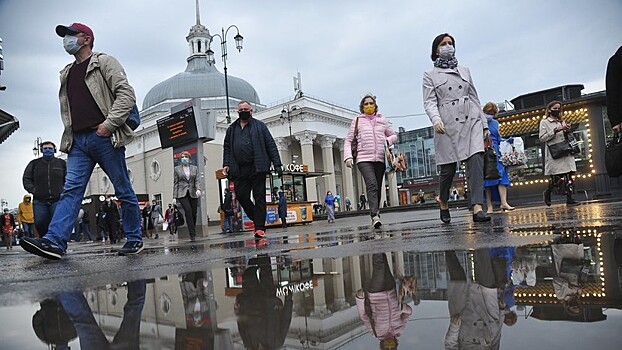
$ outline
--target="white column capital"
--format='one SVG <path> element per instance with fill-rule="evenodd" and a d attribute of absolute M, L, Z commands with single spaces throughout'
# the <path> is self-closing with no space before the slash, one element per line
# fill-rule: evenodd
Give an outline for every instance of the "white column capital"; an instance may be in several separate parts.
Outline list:
<path fill-rule="evenodd" d="M 324 135 L 319 138 L 320 143 L 322 148 L 331 148 L 334 146 L 333 145 L 337 139 L 337 137 L 332 135 Z"/>
<path fill-rule="evenodd" d="M 304 131 L 294 134 L 295 138 L 299 141 L 302 146 L 307 145 L 313 145 L 313 141 L 314 141 L 317 135 L 317 132 L 311 131 Z"/>
<path fill-rule="evenodd" d="M 274 138 L 278 151 L 285 151 L 289 150 L 291 145 L 291 141 L 289 138 L 281 137 L 277 137 L 275 138 Z"/>

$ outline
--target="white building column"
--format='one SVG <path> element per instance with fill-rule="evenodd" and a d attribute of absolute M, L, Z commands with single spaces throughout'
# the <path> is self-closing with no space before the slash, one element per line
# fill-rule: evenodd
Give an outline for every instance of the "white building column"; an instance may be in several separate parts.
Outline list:
<path fill-rule="evenodd" d="M 344 310 L 350 307 L 349 303 L 346 302 L 345 295 L 345 286 L 343 277 L 344 273 L 343 268 L 343 258 L 339 257 L 332 259 L 332 272 L 337 272 L 337 274 L 333 276 L 333 284 L 334 302 L 334 306 L 336 310 Z"/>
<path fill-rule="evenodd" d="M 324 177 L 325 183 L 325 191 L 330 191 L 336 196 L 336 188 L 335 169 L 334 164 L 333 145 L 337 139 L 336 136 L 330 135 L 324 135 L 319 140 L 321 144 L 322 154 L 323 168 L 325 172 L 331 174 Z"/>
<path fill-rule="evenodd" d="M 350 261 L 351 273 L 352 289 L 355 294 L 359 289 L 362 289 L 362 283 L 360 263 L 360 259 L 358 255 L 354 256 L 349 257 Z"/>
<path fill-rule="evenodd" d="M 323 318 L 331 314 L 331 311 L 327 308 L 326 299 L 325 287 L 325 283 L 323 278 L 317 278 L 317 286 L 313 288 L 314 309 L 311 313 L 311 317 Z M 323 258 L 314 258 L 313 263 L 314 275 L 316 271 L 324 274 Z"/>
<path fill-rule="evenodd" d="M 356 210 L 358 199 L 358 195 L 354 192 L 353 172 L 352 168 L 347 167 L 343 162 L 344 154 L 344 141 L 339 139 L 338 145 L 340 153 L 340 160 L 342 163 L 342 175 L 343 191 L 342 195 L 344 206 L 345 211 L 345 198 L 347 197 L 350 199 L 353 209 Z"/>
<path fill-rule="evenodd" d="M 315 172 L 315 162 L 313 148 L 313 144 L 315 139 L 317 135 L 317 132 L 311 131 L 304 131 L 294 134 L 295 138 L 299 141 L 301 146 L 302 160 L 302 164 L 308 166 L 308 172 Z M 318 201 L 318 197 L 316 185 L 316 179 L 315 178 L 306 180 L 307 196 L 307 201 Z"/>
<path fill-rule="evenodd" d="M 292 161 L 290 146 L 291 146 L 291 140 L 287 138 L 283 137 L 277 137 L 274 139 L 279 153 L 279 155 L 283 164 L 290 164 Z"/>
<path fill-rule="evenodd" d="M 388 175 L 389 197 L 389 204 L 392 208 L 399 205 L 398 191 L 397 184 L 397 177 L 395 172 L 393 172 Z"/>

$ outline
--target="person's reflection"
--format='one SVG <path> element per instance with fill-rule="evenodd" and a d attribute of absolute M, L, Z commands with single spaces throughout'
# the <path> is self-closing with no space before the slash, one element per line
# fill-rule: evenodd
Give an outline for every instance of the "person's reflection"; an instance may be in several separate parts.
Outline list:
<path fill-rule="evenodd" d="M 70 349 L 68 343 L 77 337 L 76 331 L 67 314 L 61 305 L 55 299 L 46 299 L 40 303 L 40 310 L 36 311 L 32 319 L 32 325 L 36 335 L 42 341 L 56 349 Z"/>
<path fill-rule="evenodd" d="M 279 349 L 284 343 L 291 323 L 293 302 L 291 293 L 286 294 L 284 303 L 276 294 L 277 289 L 274 282 L 269 256 L 261 255 L 256 258 L 250 259 L 248 268 L 243 272 L 242 291 L 236 298 L 234 306 L 238 318 L 237 322 L 240 335 L 246 349 L 255 350 L 268 350 Z"/>
<path fill-rule="evenodd" d="M 364 282 L 364 289 L 357 291 L 356 300 L 359 316 L 365 325 L 379 341 L 380 350 L 397 349 L 398 345 L 397 338 L 401 335 L 405 328 L 409 317 L 412 313 L 412 308 L 407 304 L 403 303 L 406 294 L 412 294 L 416 286 L 415 278 L 409 277 L 402 279 L 400 284 L 399 301 L 396 281 L 389 267 L 387 256 L 383 253 L 372 254 L 372 269 L 371 280 Z"/>
<path fill-rule="evenodd" d="M 504 323 L 509 326 L 514 325 L 517 320 L 516 313 L 505 308 L 505 304 L 503 300 L 503 291 L 507 281 L 506 267 L 507 262 L 503 259 L 492 259 L 488 249 L 480 249 L 475 252 L 475 281 L 469 280 L 454 251 L 445 252 L 446 265 L 449 272 L 448 293 L 448 305 L 450 317 L 450 324 L 445 339 L 445 349 L 479 348 L 492 349 L 500 349 L 501 328 Z"/>
<path fill-rule="evenodd" d="M 111 344 L 108 340 L 97 323 L 83 293 L 79 291 L 66 292 L 62 292 L 57 295 L 57 299 L 66 311 L 79 337 L 81 349 L 139 349 L 139 341 L 141 314 L 144 306 L 146 289 L 146 280 L 138 280 L 127 283 L 127 301 L 124 307 L 123 319 L 119 328 Z"/>
<path fill-rule="evenodd" d="M 553 286 L 557 299 L 561 301 L 566 314 L 571 317 L 576 317 L 581 315 L 582 311 L 580 300 L 582 285 L 586 282 L 590 266 L 590 261 L 585 259 L 584 247 L 578 238 L 572 237 L 568 238 L 564 237 L 551 246 L 556 273 L 556 275 L 553 279 Z"/>

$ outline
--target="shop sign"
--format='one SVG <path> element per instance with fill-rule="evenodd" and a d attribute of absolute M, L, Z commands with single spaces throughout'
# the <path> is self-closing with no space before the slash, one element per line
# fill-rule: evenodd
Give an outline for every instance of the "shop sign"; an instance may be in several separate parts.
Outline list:
<path fill-rule="evenodd" d="M 285 164 L 282 166 L 283 170 L 283 171 L 290 172 L 308 172 L 308 168 L 306 165 L 300 164 Z"/>
<path fill-rule="evenodd" d="M 309 281 L 292 284 L 289 284 L 282 287 L 277 288 L 276 292 L 276 296 L 279 297 L 297 293 L 299 293 L 314 289 L 313 288 L 313 282 L 314 281 L 310 280 Z"/>

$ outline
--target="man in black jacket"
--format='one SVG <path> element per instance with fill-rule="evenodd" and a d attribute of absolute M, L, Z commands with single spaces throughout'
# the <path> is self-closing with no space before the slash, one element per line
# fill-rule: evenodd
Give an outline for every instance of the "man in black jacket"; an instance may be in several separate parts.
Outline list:
<path fill-rule="evenodd" d="M 622 132 L 622 45 L 609 60 L 608 63 L 606 75 L 606 94 L 607 112 L 611 125 L 616 132 Z"/>
<path fill-rule="evenodd" d="M 33 194 L 34 198 L 33 204 L 35 225 L 40 238 L 48 232 L 48 227 L 63 189 L 66 173 L 66 164 L 65 160 L 55 157 L 56 147 L 54 143 L 50 141 L 45 141 L 39 145 L 43 157 L 30 161 L 25 170 L 23 176 L 23 186 L 26 191 Z"/>
<path fill-rule="evenodd" d="M 238 105 L 238 112 L 239 118 L 230 125 L 226 132 L 223 148 L 223 174 L 233 181 L 236 197 L 242 206 L 247 215 L 254 223 L 254 236 L 259 239 L 265 237 L 266 198 L 265 180 L 272 164 L 280 177 L 282 173 L 282 165 L 276 144 L 266 125 L 262 121 L 252 118 L 252 108 L 249 102 L 241 101 Z M 251 189 L 253 193 L 254 204 L 250 197 Z"/>

